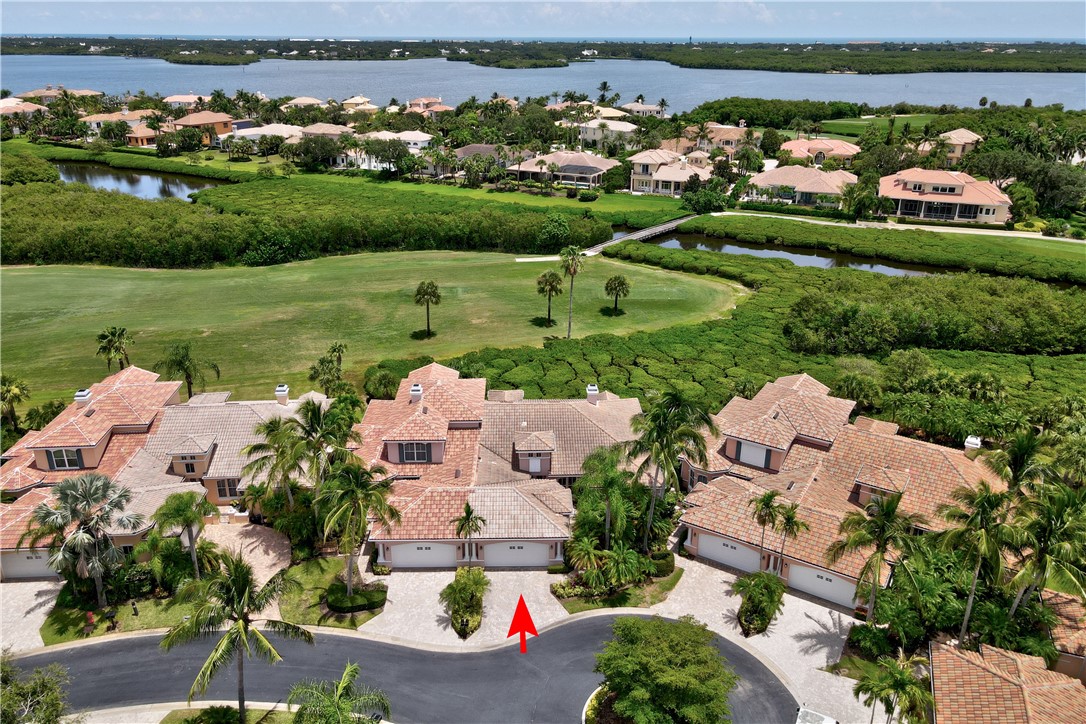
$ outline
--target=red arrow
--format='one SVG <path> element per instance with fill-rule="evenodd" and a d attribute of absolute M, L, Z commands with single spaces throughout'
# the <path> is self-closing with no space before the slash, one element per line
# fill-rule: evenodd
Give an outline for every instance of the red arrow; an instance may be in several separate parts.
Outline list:
<path fill-rule="evenodd" d="M 521 594 L 507 635 L 507 638 L 519 633 L 520 637 L 520 651 L 523 655 L 527 652 L 526 641 L 526 634 L 530 634 L 533 636 L 538 636 L 535 626 L 526 604 Z"/>

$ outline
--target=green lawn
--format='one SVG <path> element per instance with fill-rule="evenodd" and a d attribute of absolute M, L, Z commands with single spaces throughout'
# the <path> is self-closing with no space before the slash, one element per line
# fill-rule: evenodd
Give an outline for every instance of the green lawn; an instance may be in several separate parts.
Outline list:
<path fill-rule="evenodd" d="M 344 570 L 344 559 L 340 557 L 323 557 L 307 561 L 288 569 L 288 574 L 300 582 L 303 588 L 301 592 L 285 594 L 279 601 L 280 613 L 283 620 L 294 623 L 306 625 L 318 625 L 354 629 L 376 616 L 380 611 L 363 611 L 351 614 L 336 614 L 327 611 L 321 604 L 327 588 Z"/>
<path fill-rule="evenodd" d="M 869 118 L 854 118 L 827 120 L 821 122 L 822 129 L 828 134 L 838 134 L 844 136 L 858 137 L 870 126 L 875 126 L 885 131 L 889 125 L 889 116 L 884 116 Z M 922 128 L 938 116 L 931 114 L 895 115 L 895 132 L 899 133 L 907 122 L 914 131 L 922 130 Z"/>
<path fill-rule="evenodd" d="M 566 295 L 554 299 L 555 327 L 545 328 L 546 300 L 536 293 L 535 277 L 556 264 L 543 262 L 517 263 L 510 255 L 449 252 L 393 252 L 328 258 L 271 267 L 168 271 L 66 266 L 0 268 L 0 318 L 5 372 L 27 379 L 32 389 L 31 406 L 53 398 L 69 399 L 74 390 L 101 379 L 107 372 L 103 361 L 95 356 L 95 336 L 105 325 L 125 325 L 136 341 L 131 351 L 132 363 L 150 368 L 170 342 L 194 339 L 197 351 L 220 364 L 222 379 L 209 379 L 208 389 L 234 390 L 234 399 L 266 399 L 276 384 L 285 381 L 298 393 L 311 388 L 305 373 L 333 340 L 345 341 L 348 349 L 344 362 L 348 375 L 357 379 L 367 366 L 382 359 L 428 355 L 444 358 L 489 346 L 541 345 L 546 337 L 565 333 Z M 606 332 L 620 334 L 721 317 L 734 305 L 736 287 L 723 281 L 592 257 L 575 283 L 574 335 L 578 336 Z M 436 280 L 444 300 L 431 310 L 434 338 L 414 339 L 411 334 L 425 327 L 425 310 L 413 303 L 414 288 L 422 279 Z M 633 289 L 630 297 L 621 301 L 621 316 L 609 316 L 611 300 L 603 294 L 604 281 L 613 274 L 625 274 Z"/>
<path fill-rule="evenodd" d="M 570 614 L 604 608 L 639 607 L 646 608 L 666 600 L 667 596 L 675 587 L 681 578 L 684 570 L 677 567 L 674 572 L 668 576 L 660 579 L 653 579 L 649 582 L 638 586 L 629 587 L 609 596 L 594 598 L 577 598 L 561 600 L 562 604 Z"/>
<path fill-rule="evenodd" d="M 293 720 L 295 714 L 284 711 L 274 711 L 263 709 L 253 709 L 246 707 L 246 714 L 247 724 L 290 724 Z M 159 724 L 196 724 L 201 721 L 202 709 L 190 709 L 172 710 L 166 717 L 161 720 Z M 235 707 L 234 715 L 236 720 L 238 714 Z"/>
<path fill-rule="evenodd" d="M 45 646 L 113 633 L 128 632 L 152 629 L 167 628 L 181 622 L 182 618 L 191 612 L 191 604 L 176 603 L 171 599 L 141 599 L 135 601 L 139 613 L 134 615 L 131 603 L 118 604 L 115 608 L 117 625 L 114 631 L 108 631 L 105 610 L 94 611 L 96 625 L 93 632 L 88 635 L 83 632 L 86 622 L 86 610 L 55 607 L 39 630 Z"/>

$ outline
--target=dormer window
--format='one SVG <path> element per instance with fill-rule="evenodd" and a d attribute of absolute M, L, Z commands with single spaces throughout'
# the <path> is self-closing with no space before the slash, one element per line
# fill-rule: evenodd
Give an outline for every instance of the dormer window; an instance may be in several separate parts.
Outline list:
<path fill-rule="evenodd" d="M 427 463 L 431 461 L 431 445 L 428 443 L 408 442 L 399 444 L 400 460 L 403 463 Z"/>
<path fill-rule="evenodd" d="M 46 455 L 49 462 L 50 469 L 78 469 L 83 467 L 82 456 L 81 451 L 77 449 L 56 449 L 46 451 Z"/>

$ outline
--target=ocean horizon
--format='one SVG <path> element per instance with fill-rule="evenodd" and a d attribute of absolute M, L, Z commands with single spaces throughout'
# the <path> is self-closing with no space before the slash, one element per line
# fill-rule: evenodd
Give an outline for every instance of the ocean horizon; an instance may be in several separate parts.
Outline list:
<path fill-rule="evenodd" d="M 449 38 L 439 38 L 384 36 L 300 37 L 260 35 L 169 35 L 138 33 L 87 34 L 16 33 L 0 35 L 9 38 L 78 38 L 101 39 L 188 40 L 258 41 L 264 42 L 294 40 L 298 42 L 358 42 L 381 41 L 406 42 L 499 42 L 634 43 L 665 43 L 686 44 L 691 42 L 691 37 L 562 37 L 492 36 Z M 809 37 L 693 38 L 694 43 L 744 44 L 757 43 L 828 43 L 873 42 L 935 44 L 947 42 L 994 43 L 1028 43 L 1083 44 L 1083 38 L 963 37 L 850 37 Z"/>

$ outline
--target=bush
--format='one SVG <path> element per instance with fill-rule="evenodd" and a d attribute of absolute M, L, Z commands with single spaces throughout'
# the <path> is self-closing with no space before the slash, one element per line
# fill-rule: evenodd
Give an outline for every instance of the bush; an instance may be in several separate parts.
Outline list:
<path fill-rule="evenodd" d="M 733 584 L 733 590 L 742 596 L 742 602 L 737 613 L 738 621 L 743 635 L 747 637 L 765 632 L 783 607 L 783 597 L 786 587 L 782 579 L 774 573 L 765 571 L 744 575 Z"/>
<path fill-rule="evenodd" d="M 152 595 L 154 588 L 154 578 L 150 565 L 146 563 L 134 563 L 121 567 L 108 581 L 108 587 L 112 594 L 111 598 L 116 599 L 114 602 L 136 598 L 145 598 Z"/>
<path fill-rule="evenodd" d="M 660 551 L 652 553 L 650 557 L 654 568 L 653 576 L 659 578 L 671 575 L 675 569 L 675 561 L 674 554 L 670 551 Z"/>
<path fill-rule="evenodd" d="M 567 564 L 563 562 L 563 563 L 549 565 L 547 569 L 548 574 L 564 574 L 568 573 L 571 569 Z"/>
<path fill-rule="evenodd" d="M 466 639 L 480 627 L 483 608 L 483 598 L 491 583 L 481 568 L 475 567 L 458 568 L 453 581 L 440 592 L 440 599 L 449 617 L 453 628 L 462 639 Z"/>
<path fill-rule="evenodd" d="M 0 166 L 0 183 L 5 185 L 34 183 L 35 182 L 54 182 L 60 180 L 60 173 L 54 165 L 29 153 L 4 153 L 3 162 Z"/>
<path fill-rule="evenodd" d="M 565 189 L 566 196 L 568 199 L 572 199 L 577 198 L 578 194 L 576 187 L 569 187 Z"/>
<path fill-rule="evenodd" d="M 595 191 L 589 190 L 582 190 L 577 196 L 578 201 L 583 202 L 592 202 L 596 201 L 599 197 L 599 193 Z"/>
<path fill-rule="evenodd" d="M 854 221 L 853 216 L 839 209 L 820 208 L 812 206 L 756 202 L 743 202 L 736 205 L 739 209 L 769 212 L 781 214 L 798 215 L 821 218 L 827 218 Z"/>
<path fill-rule="evenodd" d="M 389 566 L 382 564 L 376 564 L 376 563 L 372 565 L 372 571 L 374 575 L 382 576 L 386 576 L 391 574 L 391 569 Z"/>
<path fill-rule="evenodd" d="M 218 705 L 206 708 L 190 721 L 196 724 L 236 724 L 240 715 L 236 707 Z"/>
<path fill-rule="evenodd" d="M 847 640 L 848 645 L 860 652 L 863 657 L 872 661 L 876 660 L 880 657 L 891 655 L 893 648 L 889 635 L 886 629 L 864 624 L 858 624 L 853 626 L 848 635 Z"/>
<path fill-rule="evenodd" d="M 374 610 L 383 607 L 386 601 L 387 589 L 383 584 L 371 584 L 355 587 L 352 596 L 347 596 L 346 583 L 338 580 L 328 587 L 325 602 L 330 610 L 337 613 L 351 613 L 362 611 Z"/>

